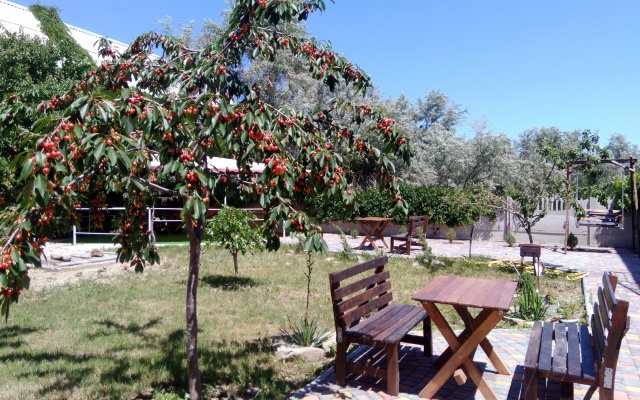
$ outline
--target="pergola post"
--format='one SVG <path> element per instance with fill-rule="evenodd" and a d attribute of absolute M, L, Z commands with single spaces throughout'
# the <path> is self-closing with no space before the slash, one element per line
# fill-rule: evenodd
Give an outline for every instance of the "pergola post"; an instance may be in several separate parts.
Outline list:
<path fill-rule="evenodd" d="M 638 231 L 637 233 L 638 226 L 637 222 L 638 214 L 638 195 L 636 178 L 635 171 L 635 160 L 632 156 L 629 159 L 630 168 L 629 166 L 630 175 L 630 179 L 632 187 L 633 202 L 632 207 L 632 247 L 635 251 L 636 247 L 636 243 L 638 239 Z"/>
<path fill-rule="evenodd" d="M 566 256 L 567 252 L 568 244 L 569 222 L 569 211 L 570 205 L 566 198 L 565 201 L 565 208 L 566 212 L 565 225 L 564 248 L 564 253 Z M 571 185 L 570 184 L 571 166 L 571 161 L 567 161 L 566 163 L 567 169 L 567 186 Z"/>

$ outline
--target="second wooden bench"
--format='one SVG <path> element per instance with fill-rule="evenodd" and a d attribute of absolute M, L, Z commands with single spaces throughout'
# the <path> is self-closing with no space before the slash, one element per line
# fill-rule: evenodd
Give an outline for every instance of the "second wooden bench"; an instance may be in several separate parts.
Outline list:
<path fill-rule="evenodd" d="M 337 384 L 345 387 L 347 372 L 354 372 L 387 380 L 387 394 L 394 396 L 399 394 L 399 376 L 398 359 L 400 342 L 405 342 L 423 345 L 425 356 L 432 356 L 431 322 L 422 306 L 391 304 L 392 298 L 390 276 L 384 268 L 389 259 L 385 256 L 329 274 L 329 279 L 336 331 L 337 350 L 335 368 Z M 351 343 L 363 344 L 383 349 L 386 357 L 386 368 L 377 365 L 376 361 L 366 360 L 362 363 L 347 360 L 347 351 Z M 423 321 L 423 336 L 409 334 L 409 332 Z"/>
<path fill-rule="evenodd" d="M 534 323 L 525 360 L 525 400 L 537 400 L 537 378 L 541 377 L 561 382 L 561 399 L 573 399 L 573 384 L 577 383 L 599 388 L 599 399 L 613 399 L 615 374 L 622 340 L 630 326 L 630 317 L 627 317 L 629 302 L 616 299 L 615 292 L 618 277 L 605 273 L 602 279 L 603 286 L 598 289 L 597 301 L 594 302 L 593 313 L 590 323 L 591 333 L 586 325 L 578 325 L 578 323 L 564 323 L 538 322 Z"/>

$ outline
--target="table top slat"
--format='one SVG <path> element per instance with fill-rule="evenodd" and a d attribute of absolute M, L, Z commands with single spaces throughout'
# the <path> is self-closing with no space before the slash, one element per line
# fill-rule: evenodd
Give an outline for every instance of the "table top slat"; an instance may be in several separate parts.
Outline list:
<path fill-rule="evenodd" d="M 473 281 L 469 280 L 461 281 L 455 285 L 450 285 L 451 289 L 447 291 L 441 293 L 439 300 L 444 303 L 453 304 L 453 303 L 460 304 L 462 298 L 472 290 L 475 292 L 475 285 Z M 473 298 L 469 300 L 471 302 L 475 300 Z M 477 299 L 477 297 L 474 298 Z"/>
<path fill-rule="evenodd" d="M 494 306 L 497 309 L 508 310 L 513 299 L 515 293 L 517 289 L 517 282 L 503 281 L 499 281 L 503 283 L 503 285 L 499 290 L 501 294 Z"/>
<path fill-rule="evenodd" d="M 359 222 L 382 222 L 391 221 L 392 219 L 393 218 L 383 217 L 363 217 L 361 218 L 356 218 L 356 221 Z"/>
<path fill-rule="evenodd" d="M 449 290 L 449 286 L 448 281 L 452 281 L 456 277 L 446 276 L 437 276 L 430 282 L 424 287 L 417 292 L 412 298 L 413 300 L 422 301 L 431 301 L 435 299 L 439 296 L 442 291 Z"/>

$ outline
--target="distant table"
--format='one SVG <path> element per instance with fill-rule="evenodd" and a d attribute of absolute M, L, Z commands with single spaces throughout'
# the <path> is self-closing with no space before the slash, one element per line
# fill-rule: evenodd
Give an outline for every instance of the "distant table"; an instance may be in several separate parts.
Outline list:
<path fill-rule="evenodd" d="M 432 398 L 451 375 L 461 367 L 474 382 L 485 399 L 497 399 L 494 392 L 488 385 L 473 362 L 473 357 L 479 344 L 499 374 L 510 375 L 509 369 L 494 350 L 487 337 L 490 332 L 502 319 L 508 310 L 517 286 L 517 282 L 462 277 L 438 276 L 414 295 L 412 299 L 421 302 L 432 321 L 440 331 L 449 345 L 448 349 L 435 361 L 434 366 L 441 367 L 434 377 L 420 393 L 419 397 Z M 457 336 L 438 308 L 436 304 L 447 304 L 452 305 L 464 323 L 465 330 Z M 480 312 L 474 319 L 468 307 L 481 308 Z"/>
<path fill-rule="evenodd" d="M 379 249 L 375 242 L 376 239 L 380 239 L 386 248 L 390 249 L 382 234 L 391 222 L 393 218 L 377 217 L 366 217 L 362 218 L 357 218 L 356 221 L 365 233 L 365 237 L 357 249 L 362 249 L 368 241 L 377 252 Z"/>

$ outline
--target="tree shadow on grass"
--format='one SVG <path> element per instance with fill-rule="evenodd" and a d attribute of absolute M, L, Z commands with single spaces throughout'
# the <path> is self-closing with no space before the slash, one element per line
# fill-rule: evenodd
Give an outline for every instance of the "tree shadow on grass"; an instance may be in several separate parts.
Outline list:
<path fill-rule="evenodd" d="M 258 286 L 258 282 L 252 279 L 253 278 L 241 277 L 235 278 L 234 276 L 220 275 L 209 275 L 201 277 L 202 284 L 209 286 L 213 288 L 220 289 L 227 291 L 236 291 L 240 290 L 249 289 Z"/>
<path fill-rule="evenodd" d="M 101 320 L 96 323 L 102 327 L 102 329 L 96 332 L 87 335 L 91 340 L 101 336 L 107 336 L 112 335 L 116 332 L 121 333 L 126 333 L 136 335 L 146 339 L 150 337 L 146 332 L 148 329 L 156 326 L 160 323 L 161 319 L 159 318 L 155 318 L 143 324 L 133 323 L 126 325 L 106 319 Z"/>
<path fill-rule="evenodd" d="M 16 376 L 18 384 L 25 385 L 35 377 L 39 377 L 33 393 L 35 398 L 62 398 L 84 396 L 99 398 L 131 398 L 139 390 L 138 399 L 149 399 L 153 389 L 162 389 L 176 393 L 184 392 L 188 387 L 186 359 L 185 332 L 182 328 L 159 334 L 157 328 L 163 321 L 154 319 L 126 323 L 104 319 L 92 323 L 99 328 L 100 334 L 89 338 L 89 344 L 84 343 L 73 349 L 46 348 L 37 350 L 6 349 L 0 360 L 4 364 L 28 364 L 28 368 L 23 368 Z M 279 398 L 305 384 L 308 378 L 304 373 L 294 377 L 282 377 L 276 369 L 271 346 L 267 338 L 245 342 L 231 341 L 208 341 L 202 335 L 199 345 L 199 360 L 203 383 L 210 396 L 245 397 L 248 389 L 258 389 L 254 399 L 268 399 Z M 16 328 L 3 333 L 8 336 L 19 333 L 22 329 Z M 26 327 L 25 332 L 32 330 Z"/>
<path fill-rule="evenodd" d="M 14 348 L 18 348 L 22 346 L 27 342 L 22 338 L 26 335 L 36 332 L 38 329 L 32 327 L 24 326 L 11 325 L 0 328 L 0 348 L 7 348 L 9 347 Z"/>
<path fill-rule="evenodd" d="M 297 381 L 283 379 L 278 375 L 273 362 L 273 350 L 268 338 L 244 342 L 232 341 L 219 341 L 202 347 L 202 341 L 199 350 L 199 363 L 204 387 L 217 388 L 216 393 L 209 393 L 222 398 L 244 398 L 249 390 L 258 390 L 255 399 L 268 399 L 279 398 L 306 383 L 305 377 L 300 377 Z M 172 372 L 174 388 L 180 388 L 187 391 L 187 376 L 185 356 L 185 334 L 183 330 L 177 330 L 171 333 L 163 345 L 167 351 L 166 356 L 162 363 Z"/>

